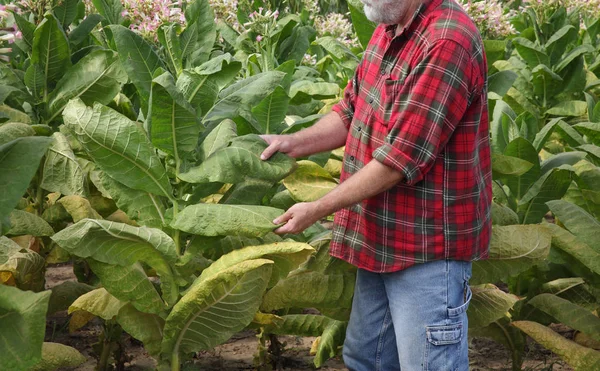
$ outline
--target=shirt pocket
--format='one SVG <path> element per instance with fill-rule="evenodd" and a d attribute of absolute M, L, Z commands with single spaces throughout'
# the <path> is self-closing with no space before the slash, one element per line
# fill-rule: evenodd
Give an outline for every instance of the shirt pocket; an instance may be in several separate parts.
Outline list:
<path fill-rule="evenodd" d="M 383 123 L 388 127 L 395 121 L 400 111 L 401 101 L 401 93 L 406 87 L 405 85 L 407 77 L 409 73 L 409 64 L 405 62 L 398 62 L 391 70 L 389 77 L 384 80 L 382 86 L 382 96 L 378 114 Z"/>

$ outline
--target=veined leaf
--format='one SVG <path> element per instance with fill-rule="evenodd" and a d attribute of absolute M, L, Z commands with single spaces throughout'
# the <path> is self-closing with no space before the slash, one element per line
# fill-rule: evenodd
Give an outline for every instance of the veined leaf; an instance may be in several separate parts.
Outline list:
<path fill-rule="evenodd" d="M 87 361 L 86 357 L 84 356 L 75 348 L 58 343 L 44 342 L 42 345 L 41 361 L 34 366 L 30 371 L 52 371 L 63 368 L 73 368 L 79 366 Z"/>
<path fill-rule="evenodd" d="M 45 277 L 45 262 L 44 258 L 32 250 L 21 248 L 17 243 L 3 236 L 0 239 L 0 273 L 4 273 L 8 274 L 8 280 L 14 281 L 14 285 L 23 290 L 40 291 L 44 289 Z M 0 275 L 0 286 L 6 284 L 4 275 Z"/>
<path fill-rule="evenodd" d="M 144 343 L 144 348 L 151 356 L 157 356 L 160 352 L 163 335 L 163 330 L 165 322 L 162 318 L 155 314 L 146 313 L 138 311 L 133 305 L 128 304 L 120 309 L 116 319 L 120 326 L 129 334 L 136 339 Z"/>
<path fill-rule="evenodd" d="M 120 0 L 92 0 L 93 5 L 104 18 L 108 24 L 121 24 L 123 21 L 122 12 L 123 14 L 123 6 Z"/>
<path fill-rule="evenodd" d="M 179 76 L 176 83 L 177 88 L 180 90 L 185 98 L 196 111 L 197 115 L 205 114 L 211 109 L 215 102 L 219 92 L 219 88 L 216 77 L 212 75 L 205 75 L 197 73 L 197 69 L 192 70 L 184 70 Z"/>
<path fill-rule="evenodd" d="M 282 87 L 278 86 L 270 95 L 265 98 L 256 106 L 252 110 L 252 114 L 256 119 L 258 126 L 259 132 L 266 134 L 280 133 L 283 129 L 287 127 L 283 122 L 285 118 L 290 99 Z"/>
<path fill-rule="evenodd" d="M 99 180 L 104 188 L 115 202 L 118 207 L 125 212 L 128 216 L 139 224 L 149 227 L 161 227 L 165 225 L 165 209 L 164 204 L 160 198 L 150 193 L 133 189 L 126 186 L 120 183 L 103 172 L 99 173 Z"/>
<path fill-rule="evenodd" d="M 249 178 L 242 182 L 232 185 L 219 201 L 220 204 L 245 205 L 260 205 L 263 199 L 272 188 L 273 186 L 273 182 Z"/>
<path fill-rule="evenodd" d="M 546 204 L 549 201 L 560 199 L 566 192 L 571 182 L 572 171 L 566 168 L 556 168 L 548 172 L 532 185 L 519 202 L 519 215 L 523 224 L 539 223 L 543 217 L 549 210 Z"/>
<path fill-rule="evenodd" d="M 50 192 L 58 192 L 64 195 L 76 195 L 83 196 L 87 195 L 87 175 L 77 160 L 72 150 L 66 137 L 60 132 L 53 133 L 53 141 L 49 148 L 44 165 L 41 187 Z"/>
<path fill-rule="evenodd" d="M 176 216 L 171 224 L 172 228 L 178 229 L 186 232 L 203 236 L 220 236 L 237 235 L 251 237 L 261 237 L 279 227 L 271 222 L 277 217 L 283 214 L 283 210 L 273 208 L 264 206 L 242 205 L 202 204 L 188 206 L 179 213 Z"/>
<path fill-rule="evenodd" d="M 16 12 L 12 12 L 15 22 L 19 30 L 22 34 L 22 39 L 28 47 L 30 49 L 32 48 L 33 44 L 34 37 L 34 33 L 36 28 L 35 24 L 30 22 Z M 30 52 L 31 50 L 25 50 L 25 52 Z"/>
<path fill-rule="evenodd" d="M 570 152 L 564 152 L 552 155 L 540 164 L 541 169 L 541 175 L 542 175 L 551 170 L 559 167 L 563 165 L 574 165 L 585 158 L 587 155 L 587 153 L 582 151 L 572 151 Z"/>
<path fill-rule="evenodd" d="M 86 284 L 74 281 L 66 281 L 50 289 L 52 293 L 49 302 L 47 315 L 51 315 L 60 311 L 67 310 L 71 304 L 81 296 L 93 290 L 95 288 Z"/>
<path fill-rule="evenodd" d="M 267 143 L 256 135 L 247 135 L 240 137 L 233 138 L 228 146 L 217 150 L 198 166 L 190 169 L 185 173 L 180 174 L 179 178 L 188 182 L 199 183 L 218 182 L 235 184 L 243 181 L 249 177 L 275 182 L 281 180 L 295 168 L 295 159 L 278 152 L 267 161 L 261 160 L 260 156 L 267 147 Z"/>
<path fill-rule="evenodd" d="M 35 136 L 35 131 L 30 125 L 22 123 L 15 123 L 10 122 L 2 124 L 0 127 L 0 145 L 3 145 L 9 142 L 18 138 L 25 137 Z"/>
<path fill-rule="evenodd" d="M 265 294 L 261 306 L 261 310 L 267 312 L 273 310 L 285 308 L 298 307 L 329 308 L 350 308 L 354 290 L 355 278 L 354 274 L 325 274 L 318 272 L 307 272 L 293 275 L 280 281 L 270 290 Z"/>
<path fill-rule="evenodd" d="M 510 155 L 492 154 L 492 168 L 493 172 L 499 176 L 505 175 L 506 176 L 520 176 L 528 172 L 535 165 L 530 162 L 520 158 L 511 156 Z"/>
<path fill-rule="evenodd" d="M 34 35 L 31 59 L 31 63 L 39 65 L 46 79 L 45 88 L 47 92 L 49 89 L 49 85 L 62 76 L 67 68 L 71 66 L 69 43 L 61 25 L 54 15 L 48 13 L 35 30 Z"/>
<path fill-rule="evenodd" d="M 521 57 L 526 61 L 530 68 L 532 68 L 541 64 L 546 65 L 550 65 L 550 60 L 541 47 L 526 39 L 521 37 L 518 37 L 512 40 L 515 47 Z"/>
<path fill-rule="evenodd" d="M 600 122 L 583 122 L 585 123 L 580 123 L 573 126 L 575 129 L 588 138 L 588 140 L 595 144 L 595 145 L 600 146 Z M 597 110 L 599 112 L 598 115 L 600 115 L 600 107 L 600 103 L 596 106 L 599 107 Z"/>
<path fill-rule="evenodd" d="M 110 27 L 121 63 L 127 74 L 136 87 L 143 101 L 148 101 L 150 97 L 151 87 L 154 72 L 160 67 L 164 68 L 160 59 L 150 44 L 139 35 L 125 27 L 118 25 L 111 25 Z"/>
<path fill-rule="evenodd" d="M 230 141 L 237 137 L 237 125 L 231 120 L 228 119 L 223 121 L 208 134 L 198 149 L 198 158 L 200 162 L 203 162 L 218 150 L 226 147 Z"/>
<path fill-rule="evenodd" d="M 199 279 L 193 284 L 198 284 L 203 281 L 234 265 L 247 260 L 262 258 L 271 260 L 275 263 L 273 267 L 273 273 L 269 283 L 269 287 L 273 286 L 281 279 L 285 278 L 289 272 L 295 269 L 309 257 L 315 251 L 310 245 L 297 242 L 279 242 L 273 244 L 250 246 L 233 251 L 221 257 L 202 272 Z"/>
<path fill-rule="evenodd" d="M 69 34 L 69 40 L 72 46 L 76 46 L 82 43 L 90 34 L 96 26 L 104 18 L 98 14 L 90 14 L 85 17 Z"/>
<path fill-rule="evenodd" d="M 474 286 L 472 288 L 473 295 L 467 312 L 469 320 L 469 328 L 483 328 L 500 319 L 505 316 L 507 312 L 511 309 L 519 299 L 514 295 L 504 292 L 494 285 L 490 284 L 484 284 L 486 285 Z"/>
<path fill-rule="evenodd" d="M 77 6 L 80 0 L 54 0 L 52 6 L 52 12 L 58 20 L 61 25 L 66 28 L 72 23 L 77 15 Z"/>
<path fill-rule="evenodd" d="M 41 137 L 25 137 L 16 139 L 0 146 L 0 189 L 2 189 L 0 197 L 0 220 L 7 216 L 14 207 L 25 192 L 31 180 L 39 166 L 40 160 L 45 153 L 47 148 L 51 141 L 51 138 Z"/>
<path fill-rule="evenodd" d="M 120 309 L 128 303 L 119 300 L 113 296 L 104 288 L 99 288 L 82 295 L 72 303 L 68 310 L 68 314 L 76 316 L 77 312 L 84 311 L 106 320 L 110 320 L 115 318 L 119 312 Z M 71 332 L 77 330 L 77 328 L 71 328 Z"/>
<path fill-rule="evenodd" d="M 510 142 L 506 147 L 504 151 L 505 155 L 525 160 L 533 165 L 530 169 L 521 175 L 513 176 L 508 176 L 506 182 L 507 186 L 511 189 L 512 194 L 514 194 L 517 200 L 520 200 L 526 193 L 529 188 L 540 177 L 540 167 L 538 153 L 531 143 L 520 137 Z"/>
<path fill-rule="evenodd" d="M 46 88 L 46 78 L 45 73 L 43 67 L 39 64 L 31 64 L 27 69 L 24 78 L 25 85 L 29 88 L 31 94 L 36 100 L 40 100 Z"/>
<path fill-rule="evenodd" d="M 234 59 L 230 53 L 226 53 L 212 58 L 208 61 L 193 69 L 194 73 L 198 74 L 202 76 L 210 75 L 215 82 L 219 90 L 230 84 L 242 68 L 242 63 Z"/>
<path fill-rule="evenodd" d="M 550 223 L 547 227 L 548 227 L 552 233 L 552 247 L 559 249 L 573 258 L 577 263 L 582 265 L 593 274 L 600 275 L 600 253 L 588 245 L 589 241 L 583 241 L 559 226 Z M 578 268 L 573 265 L 569 269 L 574 269 Z"/>
<path fill-rule="evenodd" d="M 42 345 L 45 333 L 46 319 L 46 314 L 50 292 L 46 291 L 38 293 L 26 291 L 0 284 L 0 365 L 9 370 L 28 370 L 40 361 L 42 354 Z"/>
<path fill-rule="evenodd" d="M 216 25 L 214 21 L 214 13 L 208 1 L 209 0 L 195 0 L 187 5 L 185 12 L 185 16 L 188 26 L 196 22 L 197 39 L 192 51 L 187 59 L 187 67 L 194 67 L 206 62 L 216 39 Z"/>
<path fill-rule="evenodd" d="M 125 266 L 109 264 L 103 263 L 89 258 L 87 261 L 91 269 L 98 277 L 105 289 L 118 299 L 124 302 L 131 302 L 134 307 L 145 313 L 161 313 L 166 309 L 165 303 L 149 278 L 141 264 L 137 263 Z M 164 274 L 160 271 L 161 279 L 161 283 L 168 285 L 172 285 L 172 278 L 167 275 L 164 282 L 162 282 Z M 167 287 L 168 292 L 165 292 L 165 298 L 170 295 L 174 296 L 178 293 L 172 293 L 173 288 Z"/>
<path fill-rule="evenodd" d="M 562 121 L 562 118 L 555 118 L 548 122 L 536 135 L 533 145 L 538 152 L 542 150 L 548 139 L 554 130 L 558 123 Z"/>
<path fill-rule="evenodd" d="M 309 97 L 315 99 L 325 99 L 334 97 L 338 95 L 340 90 L 339 86 L 335 83 L 319 82 L 314 82 L 307 80 L 299 80 L 291 85 L 290 92 L 290 96 L 293 101 L 303 101 L 303 97 Z"/>
<path fill-rule="evenodd" d="M 38 216 L 23 210 L 13 210 L 10 215 L 10 223 L 11 227 L 7 233 L 9 235 L 17 236 L 21 235 L 44 236 L 50 236 L 54 234 L 54 230 L 52 228 L 45 220 Z"/>
<path fill-rule="evenodd" d="M 179 44 L 180 42 L 181 57 L 184 59 L 190 55 L 194 49 L 198 39 L 198 34 L 197 29 L 199 24 L 195 22 L 186 25 L 185 29 L 181 32 Z"/>
<path fill-rule="evenodd" d="M 174 281 L 171 265 L 175 263 L 177 258 L 175 248 L 175 244 L 171 238 L 159 229 L 143 227 L 135 227 L 124 224 L 99 220 L 85 219 L 63 230 L 51 237 L 57 244 L 72 254 L 84 258 L 91 258 L 97 261 L 111 265 L 117 265 L 125 267 L 134 265 L 139 262 L 144 262 L 155 270 L 161 278 L 161 285 L 164 300 L 169 304 L 173 304 L 176 300 L 178 295 L 178 288 Z"/>
<path fill-rule="evenodd" d="M 308 202 L 318 200 L 337 186 L 335 179 L 322 167 L 311 161 L 302 160 L 298 162 L 298 168 L 290 175 L 284 179 L 283 183 L 290 193 L 293 199 L 299 202 Z"/>
<path fill-rule="evenodd" d="M 600 242 L 597 237 L 597 234 L 600 229 L 600 222 L 591 215 L 579 207 L 563 200 L 554 200 L 547 203 L 547 204 L 552 212 L 568 230 L 595 250 L 600 254 Z"/>
<path fill-rule="evenodd" d="M 541 64 L 532 69 L 531 73 L 533 78 L 532 82 L 534 94 L 540 97 L 545 97 L 542 99 L 547 99 L 552 97 L 559 93 L 564 86 L 563 79 L 551 70 L 548 66 Z"/>
<path fill-rule="evenodd" d="M 559 356 L 577 371 L 585 371 L 594 370 L 600 368 L 600 352 L 592 349 L 584 347 L 572 341 L 565 338 L 547 327 L 535 322 L 525 321 L 516 321 L 511 324 L 520 329 L 539 343 Z"/>
<path fill-rule="evenodd" d="M 176 87 L 172 76 L 168 72 L 161 75 L 153 80 L 150 113 L 150 136 L 153 144 L 158 148 L 170 154 L 174 155 L 176 159 L 183 159 L 196 148 L 200 127 L 199 122 L 196 121 L 196 114 L 193 108 L 185 99 L 181 93 Z"/>
<path fill-rule="evenodd" d="M 239 263 L 223 271 L 189 290 L 175 306 L 167 318 L 164 330 L 161 358 L 172 362 L 179 362 L 179 355 L 211 348 L 225 341 L 236 332 L 242 329 L 251 322 L 257 310 L 271 273 L 272 262 L 264 259 L 257 259 Z"/>
<path fill-rule="evenodd" d="M 572 25 L 566 25 L 557 31 L 550 37 L 546 43 L 545 47 L 549 54 L 552 65 L 555 65 L 563 54 L 570 43 L 576 41 L 578 34 L 578 30 Z"/>
<path fill-rule="evenodd" d="M 375 29 L 376 25 L 371 21 L 367 18 L 362 10 L 363 5 L 358 1 L 352 1 L 348 3 L 348 6 L 352 20 L 352 24 L 361 45 L 363 49 L 366 49 L 368 44 Z"/>
<path fill-rule="evenodd" d="M 559 297 L 567 300 L 574 304 L 576 304 L 591 311 L 596 309 L 598 304 L 596 298 L 591 292 L 590 288 L 583 278 L 579 277 L 574 277 L 570 278 L 562 278 L 551 281 L 544 284 L 540 287 L 540 292 L 543 293 L 553 294 Z"/>
<path fill-rule="evenodd" d="M 513 225 L 509 226 L 493 226 L 489 258 L 490 259 L 473 262 L 473 276 L 470 282 L 475 285 L 493 282 L 506 281 L 507 278 L 514 276 L 530 268 L 532 264 L 540 263 L 548 254 L 551 243 L 551 234 L 545 226 L 541 225 Z"/>
<path fill-rule="evenodd" d="M 546 111 L 546 114 L 558 116 L 581 116 L 585 114 L 587 110 L 587 103 L 584 101 L 562 101 L 557 104 L 551 108 Z"/>
<path fill-rule="evenodd" d="M 129 187 L 172 198 L 172 189 L 165 170 L 154 150 L 146 137 L 135 124 L 125 117 L 111 109 L 96 103 L 93 108 L 87 107 L 79 100 L 69 102 L 64 112 L 65 125 L 74 132 L 78 139 L 97 165 L 110 176 Z"/>
<path fill-rule="evenodd" d="M 111 102 L 115 96 L 120 92 L 121 84 L 127 83 L 127 76 L 121 66 L 116 52 L 109 50 L 96 50 L 85 56 L 66 72 L 48 98 L 49 102 L 49 108 L 51 117 L 50 121 L 61 113 L 71 99 L 80 98 L 86 105 L 91 105 L 97 102 L 105 105 Z"/>
<path fill-rule="evenodd" d="M 72 218 L 75 223 L 87 218 L 94 219 L 103 219 L 100 215 L 91 205 L 89 200 L 80 196 L 66 196 L 57 201 L 57 202 L 61 204 L 69 214 Z"/>
<path fill-rule="evenodd" d="M 567 300 L 551 294 L 540 294 L 531 299 L 528 303 L 536 308 L 545 312 L 553 317 L 558 321 L 574 329 L 585 333 L 600 342 L 600 319 L 589 311 Z"/>
<path fill-rule="evenodd" d="M 171 23 L 158 28 L 158 38 L 165 50 L 165 53 L 167 57 L 167 62 L 176 76 L 180 75 L 183 67 L 182 62 L 183 55 L 182 54 L 182 49 L 180 43 L 180 39 L 178 34 L 180 30 L 180 25 L 177 23 Z"/>
<path fill-rule="evenodd" d="M 515 72 L 508 70 L 500 71 L 489 76 L 488 79 L 488 89 L 491 99 L 501 99 L 508 91 L 512 86 L 514 82 L 518 76 Z M 502 50 L 504 52 L 504 46 Z"/>
<path fill-rule="evenodd" d="M 0 118 L 6 118 L 8 122 L 19 122 L 29 124 L 31 124 L 31 118 L 25 113 L 17 109 L 15 109 L 9 106 L 4 104 L 0 104 Z"/>

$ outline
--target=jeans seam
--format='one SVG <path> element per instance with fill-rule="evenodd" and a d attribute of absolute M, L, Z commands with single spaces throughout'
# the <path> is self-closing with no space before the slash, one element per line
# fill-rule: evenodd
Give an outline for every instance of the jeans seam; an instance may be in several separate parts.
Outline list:
<path fill-rule="evenodd" d="M 390 309 L 388 307 L 384 316 L 382 325 L 379 337 L 376 355 L 376 371 L 381 371 L 381 355 L 382 355 L 385 336 L 391 322 L 390 315 L 391 317 Z"/>

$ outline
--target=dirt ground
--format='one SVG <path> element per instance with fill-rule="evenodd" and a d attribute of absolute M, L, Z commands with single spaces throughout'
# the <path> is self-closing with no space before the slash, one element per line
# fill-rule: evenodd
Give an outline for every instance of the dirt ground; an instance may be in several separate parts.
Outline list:
<path fill-rule="evenodd" d="M 193 364 L 181 369 L 185 370 L 224 371 L 254 370 L 254 357 L 258 343 L 254 331 L 244 331 L 236 335 L 227 342 L 211 350 L 199 353 Z M 97 355 L 94 348 L 101 331 L 99 323 L 93 321 L 75 333 L 68 334 L 68 314 L 64 311 L 49 317 L 47 324 L 46 341 L 59 342 L 76 348 L 89 359 L 76 370 L 89 371 L 94 370 Z M 501 346 L 490 340 L 475 337 L 470 344 L 470 362 L 472 371 L 482 371 L 487 370 L 500 371 L 511 370 L 510 354 Z M 314 338 L 289 336 L 282 336 L 277 339 L 285 344 L 281 370 L 290 371 L 315 370 L 309 351 Z M 522 370 L 535 371 L 568 371 L 573 370 L 557 357 L 534 342 L 530 341 Z M 125 358 L 124 369 L 133 371 L 154 370 L 157 364 L 144 350 L 141 343 L 124 335 Z M 49 267 L 46 274 L 48 288 L 69 280 L 76 280 L 70 265 Z M 337 371 L 347 370 L 339 357 L 327 361 L 320 370 Z"/>

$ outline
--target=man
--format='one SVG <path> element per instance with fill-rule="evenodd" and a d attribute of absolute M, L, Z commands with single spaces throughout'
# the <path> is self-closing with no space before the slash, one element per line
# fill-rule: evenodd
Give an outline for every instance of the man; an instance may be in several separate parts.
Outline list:
<path fill-rule="evenodd" d="M 399 370 L 459 371 L 468 370 L 467 323 L 466 311 L 471 295 L 468 283 L 471 273 L 471 261 L 487 258 L 491 228 L 491 173 L 486 91 L 487 69 L 482 43 L 475 25 L 453 0 L 364 0 L 366 17 L 379 23 L 354 77 L 345 90 L 344 97 L 331 112 L 312 127 L 288 136 L 263 135 L 268 145 L 261 158 L 266 159 L 278 151 L 298 158 L 345 145 L 341 184 L 317 202 L 296 204 L 273 223 L 285 223 L 276 233 L 299 233 L 322 218 L 336 211 L 330 254 L 358 266 L 356 286 L 343 354 L 346 365 L 352 371 Z"/>

